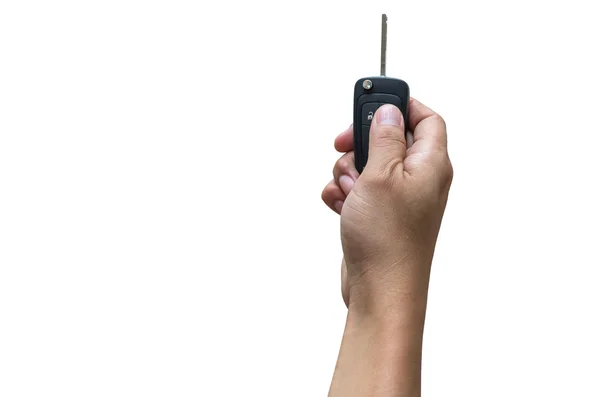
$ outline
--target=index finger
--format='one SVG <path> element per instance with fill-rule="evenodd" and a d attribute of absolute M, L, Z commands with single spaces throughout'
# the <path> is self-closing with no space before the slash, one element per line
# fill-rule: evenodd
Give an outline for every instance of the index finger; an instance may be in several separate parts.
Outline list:
<path fill-rule="evenodd" d="M 352 151 L 354 149 L 353 134 L 353 123 L 347 129 L 335 138 L 334 145 L 335 149 L 339 152 L 344 153 Z"/>
<path fill-rule="evenodd" d="M 441 116 L 414 98 L 411 98 L 409 104 L 408 129 L 414 133 L 414 143 L 416 144 L 418 141 L 427 142 L 428 146 L 447 147 L 447 135 L 445 122 Z"/>

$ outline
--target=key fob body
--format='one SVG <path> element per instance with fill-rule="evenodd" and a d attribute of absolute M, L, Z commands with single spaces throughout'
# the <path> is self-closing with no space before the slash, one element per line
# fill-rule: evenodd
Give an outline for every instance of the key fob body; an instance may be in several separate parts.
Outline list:
<path fill-rule="evenodd" d="M 405 120 L 405 125 L 408 118 L 408 105 L 410 97 L 409 87 L 407 83 L 402 80 L 394 78 L 382 76 L 361 78 L 356 82 L 354 90 L 354 107 L 353 126 L 355 165 L 358 172 L 361 173 L 366 165 L 368 158 L 369 141 L 370 127 L 376 111 L 379 107 L 385 104 L 393 104 L 399 108 Z"/>

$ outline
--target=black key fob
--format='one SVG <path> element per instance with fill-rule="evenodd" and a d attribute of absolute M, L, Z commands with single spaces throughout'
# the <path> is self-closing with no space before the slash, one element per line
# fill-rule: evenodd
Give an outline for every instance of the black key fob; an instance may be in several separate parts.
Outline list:
<path fill-rule="evenodd" d="M 368 155 L 370 127 L 376 111 L 379 107 L 385 104 L 392 104 L 399 108 L 405 120 L 407 120 L 408 112 L 408 104 L 410 97 L 409 87 L 407 83 L 402 80 L 383 76 L 379 77 L 372 77 L 359 79 L 356 83 L 354 91 L 354 139 L 355 163 L 357 171 L 361 173 L 367 163 Z"/>
<path fill-rule="evenodd" d="M 387 32 L 387 16 L 383 13 L 382 18 L 381 53 L 381 76 L 375 77 L 361 78 L 356 82 L 354 90 L 354 103 L 353 130 L 355 158 L 355 163 L 357 171 L 361 173 L 366 165 L 368 157 L 370 126 L 375 116 L 376 110 L 381 106 L 385 104 L 393 104 L 399 108 L 405 120 L 408 120 L 408 106 L 410 98 L 409 85 L 402 80 L 385 76 L 386 62 Z"/>

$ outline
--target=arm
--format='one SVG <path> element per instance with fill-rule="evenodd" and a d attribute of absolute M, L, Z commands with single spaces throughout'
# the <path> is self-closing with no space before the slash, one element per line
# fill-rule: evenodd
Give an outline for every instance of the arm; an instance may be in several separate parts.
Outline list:
<path fill-rule="evenodd" d="M 400 305 L 389 307 L 377 307 L 368 313 L 355 308 L 351 304 L 347 317 L 346 325 L 329 395 L 330 397 L 373 396 L 382 396 L 415 397 L 420 396 L 421 378 L 421 362 L 423 327 L 425 311 L 425 303 L 420 299 L 411 310 L 412 303 L 407 302 L 405 311 Z"/>

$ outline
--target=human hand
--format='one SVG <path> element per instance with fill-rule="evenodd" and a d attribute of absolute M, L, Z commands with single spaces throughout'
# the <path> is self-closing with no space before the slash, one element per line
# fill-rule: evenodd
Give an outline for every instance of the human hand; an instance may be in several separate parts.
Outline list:
<path fill-rule="evenodd" d="M 404 301 L 420 298 L 424 310 L 429 278 L 429 270 L 453 175 L 453 169 L 448 155 L 445 122 L 440 116 L 419 102 L 410 99 L 407 140 L 403 134 L 404 121 L 399 110 L 391 105 L 380 108 L 375 115 L 370 137 L 369 160 L 360 178 L 354 164 L 352 126 L 337 137 L 334 145 L 337 151 L 344 153 L 333 168 L 334 179 L 323 189 L 322 198 L 330 208 L 341 215 L 341 232 L 344 257 L 342 263 L 342 294 L 347 307 L 353 305 L 361 310 L 374 310 L 379 307 L 392 305 L 396 307 Z"/>

